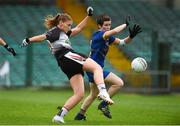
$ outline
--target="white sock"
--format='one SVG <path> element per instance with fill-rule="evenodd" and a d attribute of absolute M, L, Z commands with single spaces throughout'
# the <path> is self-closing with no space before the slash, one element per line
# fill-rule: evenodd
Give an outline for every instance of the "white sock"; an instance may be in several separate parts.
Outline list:
<path fill-rule="evenodd" d="M 97 86 L 100 92 L 105 92 L 103 91 L 107 92 L 105 85 L 106 84 L 101 84 L 97 85 Z"/>
<path fill-rule="evenodd" d="M 63 107 L 60 112 L 61 113 L 58 113 L 59 116 L 64 117 L 68 112 L 68 110 L 64 107 Z"/>

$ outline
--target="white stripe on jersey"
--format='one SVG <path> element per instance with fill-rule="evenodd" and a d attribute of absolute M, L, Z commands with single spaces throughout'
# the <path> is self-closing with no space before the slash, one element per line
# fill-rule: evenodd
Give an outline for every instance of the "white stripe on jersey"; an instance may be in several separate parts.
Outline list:
<path fill-rule="evenodd" d="M 53 42 L 54 43 L 49 42 L 51 50 L 53 54 L 60 48 L 58 47 L 62 47 L 62 46 L 66 48 L 72 49 L 71 44 L 68 37 L 64 32 L 60 32 L 59 38 L 60 39 Z"/>
<path fill-rule="evenodd" d="M 68 53 L 64 55 L 66 57 L 74 61 L 83 65 L 85 63 L 86 59 L 83 57 L 75 53 L 69 52 Z"/>

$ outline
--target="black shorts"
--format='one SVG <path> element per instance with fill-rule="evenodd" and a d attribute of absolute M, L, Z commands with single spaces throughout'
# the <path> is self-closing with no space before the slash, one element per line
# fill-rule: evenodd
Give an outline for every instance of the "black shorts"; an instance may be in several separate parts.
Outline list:
<path fill-rule="evenodd" d="M 73 51 L 74 50 L 69 50 L 66 54 L 62 55 L 63 54 L 56 54 L 55 56 L 59 66 L 60 66 L 61 70 L 66 74 L 69 79 L 70 80 L 72 76 L 76 75 L 77 74 L 82 74 L 84 77 L 83 67 L 82 69 L 83 65 L 83 64 L 87 58 L 88 57 L 84 55 Z"/>

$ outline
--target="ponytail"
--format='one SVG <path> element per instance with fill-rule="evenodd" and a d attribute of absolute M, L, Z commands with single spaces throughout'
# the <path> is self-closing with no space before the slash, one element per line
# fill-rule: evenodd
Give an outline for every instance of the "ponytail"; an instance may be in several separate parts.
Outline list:
<path fill-rule="evenodd" d="M 45 18 L 44 22 L 45 20 L 44 24 L 47 29 L 50 29 L 58 25 L 60 21 L 64 22 L 68 20 L 72 20 L 71 16 L 65 13 L 61 13 L 63 14 L 59 13 L 55 16 L 51 15 L 49 15 L 46 17 Z"/>

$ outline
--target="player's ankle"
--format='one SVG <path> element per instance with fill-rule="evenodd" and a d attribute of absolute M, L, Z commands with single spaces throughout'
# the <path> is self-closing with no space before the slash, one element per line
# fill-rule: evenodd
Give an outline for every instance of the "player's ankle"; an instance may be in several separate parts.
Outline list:
<path fill-rule="evenodd" d="M 60 111 L 59 111 L 57 115 L 63 117 L 68 113 L 68 110 L 64 107 L 62 107 Z"/>
<path fill-rule="evenodd" d="M 98 84 L 97 86 L 100 92 L 107 92 L 106 89 L 105 84 Z"/>
<path fill-rule="evenodd" d="M 86 113 L 86 110 L 81 108 L 79 113 L 83 115 Z"/>

